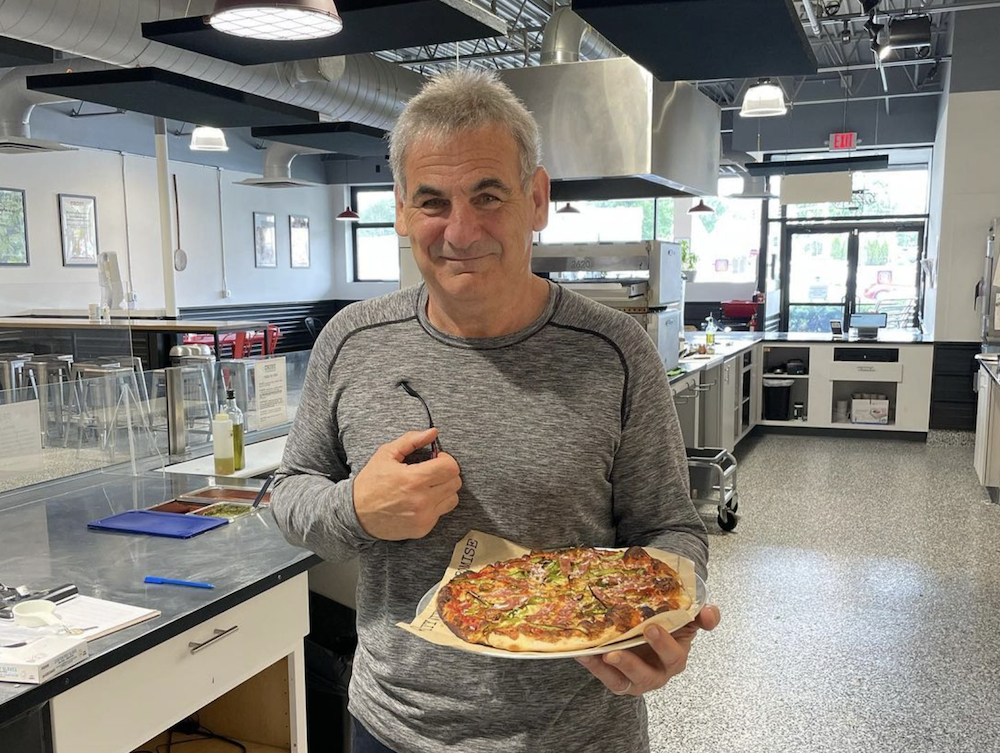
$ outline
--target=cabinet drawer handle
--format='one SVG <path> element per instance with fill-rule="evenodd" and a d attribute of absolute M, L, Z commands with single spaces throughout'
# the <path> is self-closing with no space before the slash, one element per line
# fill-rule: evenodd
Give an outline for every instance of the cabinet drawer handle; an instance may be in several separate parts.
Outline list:
<path fill-rule="evenodd" d="M 237 624 L 225 631 L 217 628 L 214 631 L 215 635 L 202 643 L 192 642 L 188 643 L 191 654 L 195 654 L 220 640 L 225 637 L 238 631 L 239 627 Z"/>
<path fill-rule="evenodd" d="M 704 385 L 698 385 L 693 388 L 697 392 L 707 392 L 711 390 L 715 385 L 714 381 L 713 383 L 708 384 Z"/>

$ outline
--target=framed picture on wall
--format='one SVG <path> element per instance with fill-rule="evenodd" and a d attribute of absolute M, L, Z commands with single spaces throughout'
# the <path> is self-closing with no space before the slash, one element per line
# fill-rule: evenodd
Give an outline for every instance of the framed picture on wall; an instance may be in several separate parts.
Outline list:
<path fill-rule="evenodd" d="M 291 268 L 310 268 L 310 241 L 309 218 L 305 216 L 289 215 L 289 222 Z"/>
<path fill-rule="evenodd" d="M 276 220 L 274 214 L 253 212 L 254 226 L 254 240 L 255 266 L 259 268 L 273 268 L 277 267 L 276 254 Z"/>
<path fill-rule="evenodd" d="M 18 189 L 0 188 L 0 265 L 25 266 L 29 265 L 26 224 L 25 201 L 25 191 Z"/>
<path fill-rule="evenodd" d="M 98 248 L 96 198 L 92 196 L 58 194 L 63 258 L 63 266 L 97 266 Z"/>

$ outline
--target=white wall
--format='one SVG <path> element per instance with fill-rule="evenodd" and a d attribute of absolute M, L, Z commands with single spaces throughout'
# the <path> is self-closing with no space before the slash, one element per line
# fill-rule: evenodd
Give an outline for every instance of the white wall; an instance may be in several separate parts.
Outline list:
<path fill-rule="evenodd" d="M 162 308 L 164 304 L 162 274 L 159 262 L 159 225 L 155 188 L 155 164 L 149 158 L 125 157 L 129 207 L 128 241 L 126 245 L 124 199 L 121 156 L 114 153 L 81 150 L 30 155 L 0 155 L 0 187 L 24 189 L 28 231 L 29 267 L 0 266 L 0 315 L 12 314 L 34 308 L 86 309 L 87 305 L 101 300 L 96 267 L 63 267 L 62 260 L 58 203 L 58 193 L 95 196 L 98 215 L 98 243 L 100 251 L 117 251 L 123 279 L 127 285 L 130 254 L 133 286 L 139 296 L 139 308 Z"/>
<path fill-rule="evenodd" d="M 932 267 L 931 276 L 925 281 L 925 294 L 923 323 L 925 333 L 934 337 L 937 320 L 938 292 L 940 288 L 938 277 L 940 254 L 942 210 L 944 198 L 947 131 L 948 105 L 949 96 L 945 95 L 941 99 L 937 134 L 933 150 L 930 178 L 930 186 L 929 215 L 927 229 L 927 257 Z"/>
<path fill-rule="evenodd" d="M 228 285 L 232 298 L 223 298 L 222 243 L 220 238 L 217 168 L 171 161 L 171 172 L 177 174 L 180 197 L 182 244 L 189 261 L 186 271 L 175 273 L 177 304 L 182 307 L 363 298 L 391 291 L 396 286 L 352 284 L 348 248 L 351 226 L 333 219 L 347 204 L 348 191 L 343 185 L 287 189 L 268 189 L 233 185 L 251 174 L 222 170 L 222 193 Z M 0 267 L 0 316 L 36 309 L 83 309 L 100 299 L 96 268 L 62 266 L 57 193 L 74 193 L 97 197 L 99 249 L 118 252 L 122 276 L 128 285 L 129 267 L 139 310 L 162 310 L 164 299 L 158 196 L 155 160 L 141 156 L 125 156 L 128 203 L 128 241 L 126 245 L 124 196 L 120 155 L 111 151 L 83 150 L 20 156 L 0 155 L 0 187 L 25 189 L 30 267 Z M 252 212 L 256 211 L 276 214 L 277 268 L 257 269 L 254 265 Z M 291 213 L 308 215 L 311 229 L 311 268 L 291 269 L 288 218 Z"/>
<path fill-rule="evenodd" d="M 930 249 L 936 249 L 938 261 L 938 287 L 935 298 L 934 338 L 940 341 L 973 342 L 980 340 L 980 318 L 974 307 L 974 288 L 981 276 L 987 231 L 991 220 L 1000 215 L 1000 141 L 996 137 L 996 123 L 1000 121 L 1000 91 L 954 93 L 950 95 L 947 108 L 942 189 L 940 193 L 941 208 L 940 225 L 932 229 Z"/>

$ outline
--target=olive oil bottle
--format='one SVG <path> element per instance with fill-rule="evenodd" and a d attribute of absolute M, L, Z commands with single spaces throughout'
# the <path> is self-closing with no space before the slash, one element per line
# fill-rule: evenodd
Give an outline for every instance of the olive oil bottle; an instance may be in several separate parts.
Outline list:
<path fill-rule="evenodd" d="M 237 471 L 245 469 L 245 455 L 244 432 L 245 423 L 243 413 L 236 404 L 234 390 L 227 390 L 226 403 L 221 410 L 228 415 L 232 423 L 233 429 L 233 439 L 235 470 Z"/>
<path fill-rule="evenodd" d="M 232 475 L 235 471 L 233 432 L 233 425 L 229 416 L 223 412 L 219 412 L 212 423 L 214 467 L 216 475 Z"/>

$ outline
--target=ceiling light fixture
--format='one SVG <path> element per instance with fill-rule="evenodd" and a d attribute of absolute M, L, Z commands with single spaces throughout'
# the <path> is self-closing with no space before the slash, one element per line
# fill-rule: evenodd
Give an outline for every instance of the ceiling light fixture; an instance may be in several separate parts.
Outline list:
<path fill-rule="evenodd" d="M 556 214 L 580 214 L 580 210 L 573 206 L 568 202 L 561 208 L 556 210 Z"/>
<path fill-rule="evenodd" d="M 357 212 L 353 211 L 351 207 L 347 206 L 345 210 L 336 216 L 336 220 L 344 222 L 356 222 L 360 220 L 360 216 Z"/>
<path fill-rule="evenodd" d="M 261 40 L 282 41 L 294 41 L 324 38 L 337 34 L 343 29 L 343 23 L 333 0 L 273 0 L 269 3 L 258 0 L 216 0 L 213 13 L 209 16 L 209 24 L 218 31 L 237 36 Z"/>
<path fill-rule="evenodd" d="M 880 59 L 885 61 L 892 52 L 904 49 L 929 50 L 932 42 L 931 21 L 930 16 L 899 16 L 890 18 L 884 41 L 879 52 Z"/>
<path fill-rule="evenodd" d="M 715 213 L 715 209 L 705 203 L 702 198 L 696 205 L 694 205 L 687 210 L 687 214 Z"/>
<path fill-rule="evenodd" d="M 220 152 L 228 151 L 228 146 L 224 132 L 218 128 L 203 126 L 196 126 L 192 133 L 189 148 L 193 151 Z"/>
<path fill-rule="evenodd" d="M 740 113 L 740 117 L 769 117 L 785 115 L 787 110 L 783 91 L 779 86 L 772 84 L 768 78 L 761 78 L 756 85 L 746 91 Z"/>

